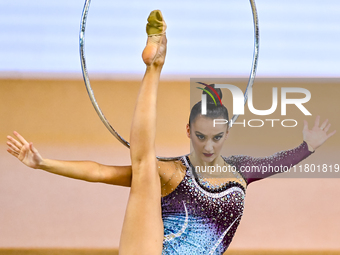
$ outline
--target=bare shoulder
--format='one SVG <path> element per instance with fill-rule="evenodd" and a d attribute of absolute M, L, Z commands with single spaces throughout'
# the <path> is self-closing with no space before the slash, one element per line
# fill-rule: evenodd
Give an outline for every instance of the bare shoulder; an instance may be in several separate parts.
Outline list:
<path fill-rule="evenodd" d="M 159 174 L 161 182 L 162 196 L 165 196 L 171 193 L 179 184 L 183 179 L 185 175 L 186 171 L 186 166 L 179 160 L 175 161 L 158 161 L 157 164 Z"/>
<path fill-rule="evenodd" d="M 157 166 L 159 174 L 160 178 L 161 176 L 162 181 L 168 181 L 174 173 L 177 170 L 183 172 L 185 172 L 186 168 L 184 164 L 180 160 L 172 161 L 162 161 L 158 160 L 157 162 Z"/>

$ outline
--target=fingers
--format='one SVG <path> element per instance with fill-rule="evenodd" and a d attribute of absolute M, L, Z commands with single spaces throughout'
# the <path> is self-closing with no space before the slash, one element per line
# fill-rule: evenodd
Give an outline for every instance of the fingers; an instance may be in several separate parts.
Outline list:
<path fill-rule="evenodd" d="M 334 135 L 336 132 L 336 130 L 334 130 L 334 131 L 327 135 L 327 139 Z"/>
<path fill-rule="evenodd" d="M 328 123 L 328 119 L 327 119 L 321 124 L 320 129 L 326 133 L 327 133 L 329 129 L 331 126 L 331 125 L 332 124 Z M 336 130 L 333 131 L 333 132 L 327 135 L 327 139 L 332 136 L 336 133 Z"/>
<path fill-rule="evenodd" d="M 18 152 L 14 151 L 10 148 L 8 148 L 7 151 L 12 155 L 17 158 L 18 158 L 19 154 Z"/>
<path fill-rule="evenodd" d="M 331 125 L 332 124 L 328 124 L 323 130 L 327 133 Z"/>
<path fill-rule="evenodd" d="M 303 131 L 308 131 L 308 123 L 305 119 L 304 121 L 304 124 Z"/>
<path fill-rule="evenodd" d="M 328 120 L 327 118 L 321 125 L 320 128 L 322 130 L 324 130 L 327 124 Z"/>
<path fill-rule="evenodd" d="M 29 143 L 17 132 L 15 131 L 13 132 L 14 134 L 19 140 L 23 145 L 28 145 Z"/>
<path fill-rule="evenodd" d="M 320 117 L 319 115 L 318 115 L 315 120 L 315 125 L 313 126 L 318 127 L 319 127 Z"/>
<path fill-rule="evenodd" d="M 11 136 L 7 136 L 8 141 L 7 141 L 6 145 L 7 144 L 9 148 L 7 150 L 9 153 L 17 158 L 19 158 L 20 153 L 23 147 L 23 145 Z"/>
<path fill-rule="evenodd" d="M 35 154 L 38 154 L 38 150 L 34 147 L 32 141 L 29 145 L 30 150 Z"/>
<path fill-rule="evenodd" d="M 7 142 L 8 147 L 10 147 L 7 150 L 10 154 L 16 157 L 20 160 L 21 160 L 30 148 L 29 149 L 29 144 L 18 132 L 14 131 L 14 135 L 18 138 L 19 141 L 18 141 L 14 138 L 10 136 L 7 136 L 8 141 Z"/>
<path fill-rule="evenodd" d="M 11 150 L 15 152 L 20 153 L 20 149 L 12 143 L 8 141 L 7 144 L 10 148 Z"/>
<path fill-rule="evenodd" d="M 7 139 L 20 150 L 23 145 L 15 139 L 13 137 L 9 136 L 7 136 Z"/>

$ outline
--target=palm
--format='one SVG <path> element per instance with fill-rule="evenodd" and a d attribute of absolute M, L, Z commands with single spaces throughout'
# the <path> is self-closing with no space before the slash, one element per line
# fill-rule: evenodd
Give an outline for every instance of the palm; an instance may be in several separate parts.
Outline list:
<path fill-rule="evenodd" d="M 320 146 L 329 138 L 337 132 L 335 130 L 332 132 L 328 134 L 327 133 L 331 125 L 326 123 L 328 123 L 328 119 L 326 120 L 320 125 L 320 116 L 317 116 L 313 127 L 310 131 L 308 128 L 308 124 L 307 121 L 304 121 L 303 136 L 304 141 L 306 141 L 314 150 L 318 148 Z"/>
<path fill-rule="evenodd" d="M 39 163 L 41 158 L 39 154 L 34 153 L 30 150 L 29 145 L 27 146 L 23 146 L 19 154 L 18 158 L 21 162 L 30 167 L 35 168 L 37 167 Z"/>
<path fill-rule="evenodd" d="M 16 132 L 14 132 L 15 136 L 19 139 L 17 140 L 10 136 L 6 137 L 8 138 L 8 142 L 7 143 L 8 147 L 7 151 L 14 156 L 20 160 L 21 162 L 29 167 L 34 168 L 38 168 L 38 167 L 42 160 L 42 158 L 38 151 L 34 148 L 32 143 L 28 143 L 21 135 Z"/>

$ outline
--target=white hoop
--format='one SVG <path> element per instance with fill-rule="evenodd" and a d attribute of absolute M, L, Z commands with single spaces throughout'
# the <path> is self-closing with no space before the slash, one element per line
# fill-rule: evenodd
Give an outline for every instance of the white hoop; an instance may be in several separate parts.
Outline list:
<path fill-rule="evenodd" d="M 91 87 L 86 65 L 85 53 L 84 49 L 85 41 L 85 30 L 86 26 L 87 16 L 89 9 L 91 0 L 85 0 L 84 6 L 81 19 L 81 23 L 79 39 L 80 51 L 81 67 L 86 88 L 91 101 L 99 117 L 107 128 L 111 133 L 115 137 L 124 145 L 130 149 L 130 144 L 124 138 L 119 135 L 117 131 L 113 128 L 105 117 L 98 104 L 95 98 L 93 91 Z M 252 11 L 253 16 L 254 32 L 254 49 L 252 66 L 251 71 L 246 90 L 244 96 L 244 104 L 246 104 L 248 97 L 248 89 L 253 86 L 256 74 L 258 60 L 259 48 L 259 32 L 258 17 L 256 8 L 254 0 L 250 0 Z M 178 160 L 182 157 L 180 156 L 176 157 L 157 157 L 159 160 L 166 161 Z M 234 115 L 231 120 L 234 123 L 240 115 Z"/>

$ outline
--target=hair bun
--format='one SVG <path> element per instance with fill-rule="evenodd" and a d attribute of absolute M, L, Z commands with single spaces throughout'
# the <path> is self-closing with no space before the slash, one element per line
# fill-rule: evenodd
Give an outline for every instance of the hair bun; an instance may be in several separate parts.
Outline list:
<path fill-rule="evenodd" d="M 208 85 L 203 83 L 199 83 L 205 85 L 206 85 L 205 90 L 209 91 L 213 98 L 205 91 L 203 90 L 202 94 L 207 94 L 207 103 L 216 105 L 215 104 L 214 100 L 216 101 L 217 105 L 220 105 L 220 100 L 222 100 L 222 92 L 220 88 L 215 88 L 215 84 L 212 84 Z"/>

